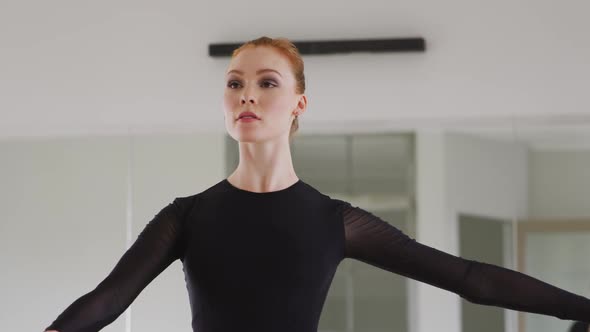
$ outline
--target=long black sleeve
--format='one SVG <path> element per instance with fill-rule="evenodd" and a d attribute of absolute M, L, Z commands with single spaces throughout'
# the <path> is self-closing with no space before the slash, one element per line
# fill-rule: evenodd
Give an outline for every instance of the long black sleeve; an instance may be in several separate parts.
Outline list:
<path fill-rule="evenodd" d="M 369 212 L 354 206 L 347 202 L 342 203 L 342 216 L 345 229 L 345 256 L 365 262 L 372 265 L 455 293 L 469 301 L 478 304 L 496 306 L 521 311 L 547 315 L 569 320 L 590 321 L 590 300 L 559 288 L 522 273 L 498 266 L 466 259 L 449 254 L 417 242 L 390 224 Z"/>
<path fill-rule="evenodd" d="M 183 214 L 185 207 L 181 198 L 176 198 L 174 201 L 159 211 L 151 221 L 147 224 L 133 244 L 122 256 L 108 276 L 97 285 L 95 289 L 77 299 L 64 311 L 57 318 L 46 330 L 57 330 L 61 332 L 91 332 L 98 331 L 121 315 L 147 285 L 173 262 L 181 257 L 182 243 L 181 239 Z"/>

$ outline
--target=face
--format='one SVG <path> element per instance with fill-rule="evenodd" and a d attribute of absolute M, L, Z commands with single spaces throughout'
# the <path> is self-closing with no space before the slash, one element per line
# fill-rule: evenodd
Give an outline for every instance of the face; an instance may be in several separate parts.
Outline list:
<path fill-rule="evenodd" d="M 300 115 L 305 111 L 306 103 L 306 96 L 295 92 L 296 81 L 288 59 L 272 47 L 259 46 L 245 48 L 235 57 L 231 61 L 226 72 L 223 105 L 226 128 L 230 136 L 240 142 L 260 142 L 277 139 L 288 139 L 290 128 L 296 112 Z M 259 119 L 251 121 L 238 120 L 240 113 L 245 111 L 253 112 Z"/>

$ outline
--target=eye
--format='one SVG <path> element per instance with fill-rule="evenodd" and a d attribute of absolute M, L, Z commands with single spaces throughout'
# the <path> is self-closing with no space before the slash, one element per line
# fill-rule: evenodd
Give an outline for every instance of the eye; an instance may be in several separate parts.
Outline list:
<path fill-rule="evenodd" d="M 231 88 L 232 89 L 234 88 L 232 87 L 236 84 L 238 84 L 238 82 L 236 81 L 230 81 L 229 83 L 228 81 L 227 87 Z"/>
<path fill-rule="evenodd" d="M 263 86 L 268 86 L 265 84 L 270 83 L 270 87 L 276 87 L 276 84 L 271 80 L 264 80 L 262 83 Z"/>
<path fill-rule="evenodd" d="M 272 80 L 264 80 L 261 82 L 261 86 L 264 87 L 275 87 L 278 85 Z M 228 87 L 231 89 L 235 89 L 240 85 L 238 81 L 232 80 L 227 83 L 227 87 Z"/>

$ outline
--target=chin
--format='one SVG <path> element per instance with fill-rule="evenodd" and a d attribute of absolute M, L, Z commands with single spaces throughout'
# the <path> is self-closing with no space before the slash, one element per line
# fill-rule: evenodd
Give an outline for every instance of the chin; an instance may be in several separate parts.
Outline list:
<path fill-rule="evenodd" d="M 238 142 L 248 143 L 252 143 L 259 142 L 264 140 L 265 139 L 258 134 L 259 133 L 251 132 L 235 132 L 229 135 Z"/>

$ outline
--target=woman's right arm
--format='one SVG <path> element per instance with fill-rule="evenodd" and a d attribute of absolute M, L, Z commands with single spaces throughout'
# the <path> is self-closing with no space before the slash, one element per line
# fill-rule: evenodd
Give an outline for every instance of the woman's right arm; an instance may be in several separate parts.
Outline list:
<path fill-rule="evenodd" d="M 192 199 L 186 198 L 177 198 L 158 212 L 155 216 L 145 227 L 132 245 L 122 256 L 109 274 L 93 290 L 77 299 L 58 316 L 45 330 L 60 332 L 98 331 L 121 315 L 147 285 L 173 262 L 182 256 L 183 245 L 181 240 L 183 220 L 186 212 L 191 206 Z"/>

